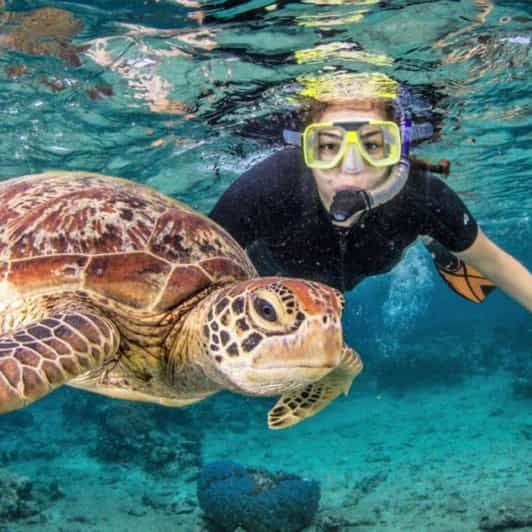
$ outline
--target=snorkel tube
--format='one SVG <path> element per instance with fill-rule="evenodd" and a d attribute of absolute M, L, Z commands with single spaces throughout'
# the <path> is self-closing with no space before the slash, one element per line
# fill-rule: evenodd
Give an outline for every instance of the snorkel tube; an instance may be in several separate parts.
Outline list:
<path fill-rule="evenodd" d="M 356 215 L 373 209 L 391 200 L 402 190 L 408 179 L 411 164 L 409 156 L 411 143 L 431 138 L 434 133 L 434 129 L 431 123 L 412 124 L 410 111 L 412 97 L 407 87 L 398 83 L 384 75 L 378 74 L 346 74 L 334 79 L 327 79 L 317 86 L 318 80 L 313 80 L 313 84 L 300 93 L 325 103 L 339 103 L 357 98 L 364 99 L 379 99 L 390 101 L 395 115 L 393 119 L 399 126 L 401 138 L 401 157 L 398 163 L 390 168 L 390 173 L 383 183 L 371 189 L 348 188 L 337 192 L 329 209 L 329 215 L 333 223 L 341 223 Z M 301 145 L 301 136 L 293 132 L 284 130 L 283 135 L 286 143 Z"/>
<path fill-rule="evenodd" d="M 352 188 L 340 190 L 335 195 L 329 210 L 329 214 L 333 222 L 344 222 L 353 216 L 375 208 L 389 201 L 399 193 L 406 183 L 410 170 L 410 161 L 406 158 L 402 159 L 393 167 L 389 176 L 382 185 L 368 190 Z"/>

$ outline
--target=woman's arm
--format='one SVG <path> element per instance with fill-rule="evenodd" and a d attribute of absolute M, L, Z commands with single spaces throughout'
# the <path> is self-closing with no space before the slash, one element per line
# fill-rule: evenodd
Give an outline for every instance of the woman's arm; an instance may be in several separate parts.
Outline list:
<path fill-rule="evenodd" d="M 493 282 L 508 295 L 532 312 L 532 274 L 517 260 L 494 243 L 479 229 L 477 236 L 472 245 L 467 249 L 461 252 L 452 252 L 458 257 L 475 268 Z"/>
<path fill-rule="evenodd" d="M 480 272 L 508 295 L 532 312 L 532 275 L 524 266 L 490 240 L 480 229 L 473 216 L 455 192 L 440 179 L 425 176 L 425 196 L 419 202 L 425 213 L 424 225 L 419 233 L 425 234 L 436 240 L 454 255 Z"/>

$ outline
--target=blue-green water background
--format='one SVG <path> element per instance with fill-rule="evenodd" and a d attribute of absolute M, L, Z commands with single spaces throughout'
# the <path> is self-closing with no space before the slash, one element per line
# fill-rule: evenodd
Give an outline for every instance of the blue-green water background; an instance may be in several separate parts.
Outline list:
<path fill-rule="evenodd" d="M 416 154 L 434 159 L 446 157 L 453 163 L 449 184 L 461 194 L 489 237 L 530 266 L 532 196 L 530 182 L 532 16 L 530 2 L 413 1 L 369 2 L 283 2 L 268 11 L 268 2 L 206 3 L 201 27 L 191 16 L 200 10 L 182 7 L 172 2 L 54 2 L 83 21 L 84 27 L 74 39 L 74 44 L 92 46 L 86 54 L 80 54 L 81 66 L 73 67 L 58 58 L 22 54 L 5 49 L 0 58 L 0 71 L 11 65 L 24 63 L 29 73 L 14 79 L 1 72 L 0 110 L 3 163 L 0 172 L 2 178 L 60 168 L 91 170 L 145 182 L 207 213 L 223 190 L 244 170 L 279 146 L 281 125 L 294 108 L 290 98 L 298 91 L 298 76 L 345 70 L 383 72 L 407 83 L 425 106 L 442 115 L 438 140 L 419 149 Z M 351 295 L 346 327 L 356 346 L 363 335 L 372 350 L 375 338 L 388 328 L 391 337 L 418 329 L 468 331 L 474 326 L 511 325 L 525 319 L 523 311 L 498 293 L 482 308 L 458 300 L 443 287 L 422 255 L 416 254 L 398 272 L 365 283 Z M 194 113 L 152 112 L 149 104 L 156 98 L 180 102 Z M 113 97 L 91 100 L 86 91 L 97 86 L 112 86 Z M 51 4 L 43 2 L 11 1 L 5 9 L 23 11 Z M 108 60 L 102 68 L 90 57 L 102 38 Z M 147 87 L 156 78 L 167 86 L 164 96 L 149 97 Z M 65 82 L 65 90 L 54 92 L 43 82 L 43 78 Z M 306 62 L 298 60 L 301 50 L 318 52 Z M 323 51 L 323 45 L 342 45 L 341 51 Z"/>
<path fill-rule="evenodd" d="M 299 75 L 344 71 L 381 71 L 409 85 L 422 115 L 429 109 L 438 117 L 438 138 L 417 148 L 415 154 L 435 160 L 445 157 L 453 161 L 448 183 L 460 194 L 489 237 L 528 266 L 532 266 L 532 189 L 531 185 L 532 97 L 532 4 L 526 0 L 435 0 L 264 2 L 207 2 L 196 8 L 173 1 L 84 1 L 52 2 L 8 0 L 3 12 L 23 12 L 49 5 L 69 11 L 84 23 L 70 45 L 79 47 L 79 66 L 52 55 L 32 55 L 6 46 L 0 48 L 0 134 L 2 150 L 1 179 L 53 169 L 86 169 L 144 182 L 207 213 L 224 189 L 245 169 L 281 146 L 280 131 L 293 115 Z M 507 345 L 522 353 L 531 351 L 530 315 L 498 291 L 483 305 L 468 304 L 450 292 L 436 274 L 427 255 L 416 246 L 397 269 L 382 277 L 367 280 L 349 294 L 344 323 L 346 339 L 368 360 L 365 379 L 370 382 L 372 365 L 384 359 L 406 359 L 412 351 L 467 352 L 482 339 L 492 339 L 487 349 L 508 357 Z M 7 35 L 14 26 L 5 16 L 0 35 Z M 10 67 L 23 64 L 26 69 L 21 76 L 10 75 Z M 102 99 L 90 97 L 91 89 L 108 88 Z M 30 408 L 55 408 L 50 400 Z M 530 412 L 530 402 L 522 402 L 523 412 Z M 315 423 L 328 423 L 325 412 Z"/>

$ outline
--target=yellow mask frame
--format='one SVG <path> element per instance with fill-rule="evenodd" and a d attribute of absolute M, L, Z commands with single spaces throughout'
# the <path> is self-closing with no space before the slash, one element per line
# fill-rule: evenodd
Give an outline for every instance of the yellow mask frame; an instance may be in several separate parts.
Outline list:
<path fill-rule="evenodd" d="M 303 134 L 302 143 L 304 159 L 307 167 L 325 170 L 334 168 L 339 165 L 346 153 L 349 146 L 354 145 L 362 157 L 369 165 L 380 168 L 394 165 L 399 162 L 401 155 L 401 136 L 399 128 L 395 122 L 383 120 L 364 120 L 366 121 L 323 123 L 314 123 L 307 126 Z M 382 135 L 381 144 L 378 148 L 379 152 L 371 147 L 374 142 L 361 137 L 360 131 L 367 126 L 369 130 L 369 136 Z M 328 141 L 320 140 L 320 135 L 329 139 Z M 372 134 L 371 128 L 377 128 Z"/>

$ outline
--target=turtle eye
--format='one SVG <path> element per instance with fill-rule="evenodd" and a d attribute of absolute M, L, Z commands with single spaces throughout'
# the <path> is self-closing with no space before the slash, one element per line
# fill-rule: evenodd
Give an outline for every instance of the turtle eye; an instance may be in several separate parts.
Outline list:
<path fill-rule="evenodd" d="M 272 304 L 264 299 L 256 296 L 253 300 L 253 304 L 255 309 L 259 316 L 268 321 L 273 322 L 277 320 L 277 314 Z"/>

